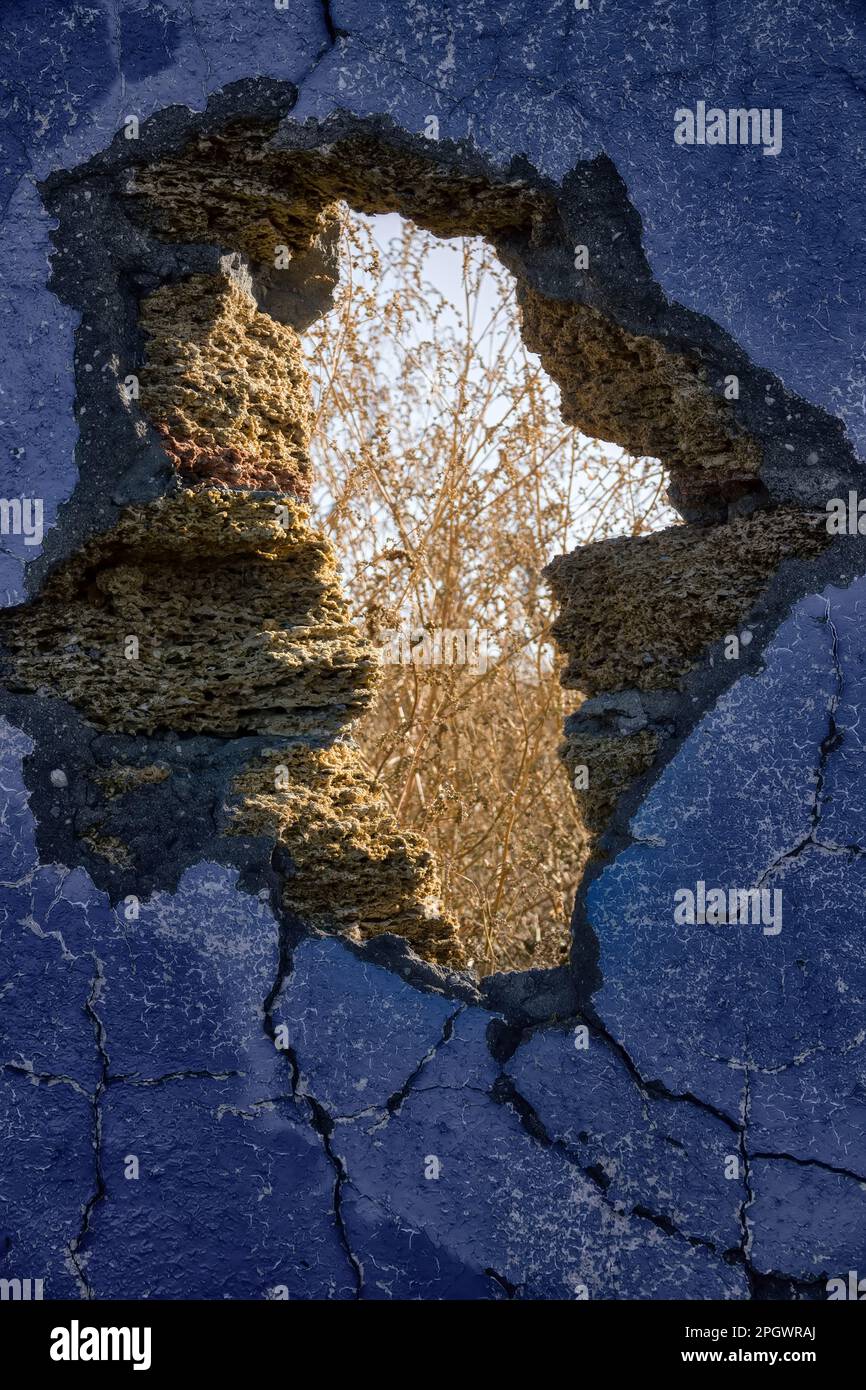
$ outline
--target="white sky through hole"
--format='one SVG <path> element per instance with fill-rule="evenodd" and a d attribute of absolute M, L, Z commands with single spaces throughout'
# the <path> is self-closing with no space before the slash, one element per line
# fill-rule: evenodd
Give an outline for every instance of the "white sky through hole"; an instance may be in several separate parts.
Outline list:
<path fill-rule="evenodd" d="M 534 382 L 534 419 L 543 421 L 543 484 L 564 520 L 525 574 L 526 594 L 537 588 L 539 570 L 554 556 L 589 541 L 656 530 L 679 520 L 664 503 L 665 479 L 658 460 L 633 458 L 617 445 L 593 440 L 562 424 L 559 391 L 521 341 L 513 278 L 496 262 L 488 269 L 490 251 L 480 239 L 443 239 L 418 231 L 396 214 L 367 217 L 350 214 L 358 235 L 344 240 L 335 309 L 309 330 L 305 341 L 316 409 L 326 402 L 312 445 L 314 468 L 313 508 L 329 531 L 341 557 L 350 602 L 360 615 L 371 592 L 370 578 L 398 552 L 421 553 L 436 509 L 452 423 L 462 437 L 457 450 L 485 498 L 507 492 L 515 475 L 536 465 L 517 423 L 529 378 Z M 490 593 L 485 624 L 494 633 L 524 627 L 523 605 Z M 410 612 L 390 577 L 375 590 L 396 606 L 400 621 L 426 627 L 425 604 L 414 581 Z M 398 507 L 384 500 L 374 470 L 383 450 L 388 454 L 392 475 L 416 478 L 417 487 L 401 489 Z M 485 589 L 483 542 L 460 554 L 465 583 L 480 592 Z M 401 259 L 407 234 L 415 235 L 417 258 L 408 269 Z M 354 338 L 347 341 L 342 303 L 351 296 Z M 459 410 L 461 368 L 471 382 L 464 411 Z M 521 513 L 510 513 L 506 525 L 517 533 L 524 523 Z M 394 313 L 394 304 L 405 291 L 405 312 Z M 463 271 L 468 257 L 470 294 Z"/>
<path fill-rule="evenodd" d="M 606 518 L 599 532 L 593 513 L 594 490 L 590 487 L 576 492 L 568 548 L 592 539 L 634 534 L 636 520 L 640 519 L 642 531 L 651 531 L 679 523 L 680 518 L 658 495 L 659 460 L 631 456 L 617 444 L 594 439 L 574 431 L 595 463 L 615 469 L 628 480 L 627 508 Z M 425 276 L 438 295 L 450 305 L 438 320 L 439 325 L 459 329 L 465 317 L 463 274 L 463 238 L 446 239 L 429 236 L 425 257 Z M 482 277 L 474 303 L 476 330 L 481 327 L 486 330 L 481 340 L 485 356 L 495 355 L 507 338 L 515 333 L 520 318 L 512 288 L 508 302 L 504 303 L 500 289 L 490 275 Z M 398 277 L 392 264 L 390 252 L 400 238 L 404 220 L 397 212 L 368 217 L 353 213 L 352 217 L 367 225 L 382 256 L 378 292 L 388 294 L 394 287 Z M 351 270 L 357 282 L 373 290 L 375 280 L 356 257 Z M 486 415 L 485 423 L 495 427 L 509 406 L 504 399 Z M 545 377 L 550 408 L 558 412 L 560 395 L 558 387 Z M 324 514 L 332 500 L 319 480 L 315 501 Z M 407 337 L 421 338 L 431 324 L 406 324 Z M 383 353 L 379 366 L 388 375 L 393 365 Z M 313 363 L 314 395 L 320 387 Z M 536 355 L 526 352 L 528 359 L 540 368 Z M 337 321 L 340 309 L 332 311 L 328 319 Z M 423 424 L 419 421 L 419 440 L 423 438 Z"/>
<path fill-rule="evenodd" d="M 559 755 L 563 720 L 580 700 L 558 680 L 562 657 L 550 631 L 557 607 L 542 573 L 549 560 L 586 542 L 657 529 L 677 519 L 663 506 L 664 474 L 657 460 L 634 460 L 617 446 L 589 440 L 561 422 L 558 390 L 522 343 L 513 280 L 481 239 L 439 240 L 395 215 L 366 218 L 349 215 L 342 232 L 341 272 L 333 311 L 310 327 L 304 340 L 314 404 L 312 509 L 339 557 L 352 619 L 382 656 L 377 695 L 355 734 L 366 765 L 400 826 L 423 835 L 437 858 L 445 907 L 458 921 L 470 955 L 492 970 L 561 963 L 569 942 L 567 925 L 584 845 L 576 802 Z"/>

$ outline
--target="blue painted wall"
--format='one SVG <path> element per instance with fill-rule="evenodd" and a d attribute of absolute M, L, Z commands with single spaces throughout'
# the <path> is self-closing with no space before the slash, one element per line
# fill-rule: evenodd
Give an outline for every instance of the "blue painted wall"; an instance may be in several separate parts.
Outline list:
<path fill-rule="evenodd" d="M 819 1291 L 826 1278 L 866 1264 L 866 913 L 863 583 L 802 599 L 779 626 L 760 674 L 741 677 L 698 724 L 633 819 L 633 841 L 593 884 L 588 903 L 603 975 L 587 1047 L 574 1019 L 527 1030 L 503 1061 L 495 1009 L 412 983 L 336 940 L 306 939 L 283 978 L 269 904 L 237 888 L 235 871 L 212 863 L 189 869 L 174 894 L 156 893 L 129 922 L 76 866 L 39 865 L 21 768 L 25 736 L 3 729 L 0 933 L 0 1275 L 46 1279 L 46 1296 L 373 1298 L 750 1298 L 771 1273 Z M 259 74 L 291 80 L 302 89 L 295 117 L 385 112 L 414 133 L 435 113 L 443 138 L 470 136 L 497 161 L 521 153 L 554 179 L 603 150 L 614 161 L 641 216 L 649 264 L 669 297 L 712 318 L 790 389 L 841 418 L 860 453 L 866 440 L 864 145 L 866 141 L 866 10 L 855 0 L 781 5 L 770 0 L 594 0 L 584 13 L 572 1 L 428 4 L 337 0 L 329 7 L 293 0 L 284 11 L 258 0 L 131 0 L 38 6 L 19 0 L 4 11 L 12 85 L 3 128 L 0 312 L 3 494 L 43 495 L 54 510 L 74 487 L 73 317 L 46 288 L 50 229 L 35 181 L 103 150 L 131 112 L 143 119 L 176 102 L 198 111 L 227 82 Z M 784 150 L 681 148 L 673 143 L 673 110 L 701 100 L 784 109 Z M 673 926 L 670 903 L 677 886 L 784 885 L 784 928 Z M 14 603 L 32 547 L 3 536 L 0 590 Z M 278 985 L 271 1018 L 283 1048 L 264 1035 L 263 1006 Z"/>

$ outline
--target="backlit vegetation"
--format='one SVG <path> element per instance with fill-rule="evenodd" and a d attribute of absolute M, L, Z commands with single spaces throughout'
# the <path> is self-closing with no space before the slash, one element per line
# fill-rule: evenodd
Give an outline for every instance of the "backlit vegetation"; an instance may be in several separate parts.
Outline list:
<path fill-rule="evenodd" d="M 588 540 L 653 530 L 673 519 L 664 504 L 664 478 L 657 460 L 638 460 L 580 435 L 560 421 L 557 390 L 522 344 L 511 279 L 482 240 L 443 242 L 399 219 L 370 219 L 345 214 L 342 275 L 334 310 L 309 331 L 305 340 L 315 391 L 314 500 L 342 558 L 353 612 L 377 644 L 397 630 L 415 659 L 386 666 L 378 702 L 356 731 L 367 761 L 400 824 L 424 832 L 439 859 L 445 908 L 456 916 L 469 954 L 480 971 L 558 964 L 565 956 L 573 894 L 585 853 L 585 839 L 559 750 L 563 718 L 575 707 L 574 694 L 561 690 L 549 627 L 554 611 L 540 572 L 552 557 Z M 487 641 L 487 662 L 455 664 L 459 640 L 437 660 L 434 633 L 461 633 L 479 651 Z"/>

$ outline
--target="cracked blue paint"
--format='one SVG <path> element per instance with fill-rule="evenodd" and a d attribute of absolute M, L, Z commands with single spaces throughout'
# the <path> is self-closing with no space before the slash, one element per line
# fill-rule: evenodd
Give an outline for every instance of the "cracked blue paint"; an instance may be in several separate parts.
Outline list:
<path fill-rule="evenodd" d="M 68 1076 L 89 1090 L 95 1083 L 100 1064 L 93 1050 L 93 1035 L 84 1012 L 99 970 L 97 954 L 109 915 L 88 917 L 87 904 L 77 899 L 77 885 L 86 892 L 86 876 L 81 870 L 68 873 L 45 868 L 36 873 L 27 892 L 4 904 L 7 915 L 2 927 L 3 971 L 3 1007 L 0 1031 L 0 1065 L 35 1074 Z"/>
<path fill-rule="evenodd" d="M 215 865 L 201 865 L 183 875 L 175 894 L 156 893 L 141 905 L 137 919 L 129 922 L 121 904 L 102 942 L 107 978 L 99 1009 L 110 1043 L 112 1071 L 125 1077 L 152 1076 L 199 1069 L 214 1073 L 256 1067 L 263 1087 L 269 1085 L 274 1051 L 263 1031 L 262 1006 L 278 970 L 278 943 L 273 915 L 266 904 L 234 889 L 236 873 Z"/>
<path fill-rule="evenodd" d="M 804 1280 L 829 1277 L 846 1278 L 850 1269 L 862 1269 L 866 1238 L 866 1183 L 857 1184 L 840 1175 L 786 1161 L 756 1159 L 752 1166 L 757 1197 L 750 1213 L 753 1228 L 752 1257 L 757 1268 L 769 1274 L 782 1269 Z"/>
<path fill-rule="evenodd" d="M 267 1019 L 264 1006 L 281 972 L 279 928 L 266 898 L 238 890 L 235 870 L 203 863 L 127 917 L 77 867 L 39 863 L 21 767 L 30 740 L 5 724 L 0 745 L 0 1276 L 46 1279 L 46 1297 L 537 1298 L 749 1297 L 754 1273 L 817 1281 L 864 1265 L 866 1240 L 864 956 L 864 580 L 801 601 L 782 624 L 758 674 L 737 680 L 693 731 L 634 817 L 631 842 L 594 882 L 588 901 L 601 967 L 588 1052 L 573 1047 L 573 1019 L 517 1036 L 505 1061 L 490 1050 L 503 1019 L 473 1003 L 411 983 L 332 939 L 302 941 Z M 250 75 L 298 82 L 297 121 L 341 109 L 389 115 L 415 133 L 435 113 L 443 139 L 469 136 L 498 162 L 522 154 L 552 178 L 603 152 L 614 162 L 640 215 L 650 268 L 668 297 L 711 318 L 790 389 L 844 419 L 854 443 L 866 442 L 862 198 L 859 161 L 866 119 L 866 14 L 840 0 L 780 8 L 776 0 L 618 4 L 597 0 L 583 13 L 569 1 L 439 6 L 334 0 L 330 35 L 320 2 L 294 0 L 285 11 L 261 0 L 63 0 L 49 8 L 11 0 L 3 15 L 11 57 L 0 173 L 0 328 L 5 362 L 0 431 L 5 496 L 42 496 L 49 527 L 76 484 L 72 315 L 47 288 L 51 229 L 35 182 L 104 150 L 130 113 L 142 120 L 174 103 L 201 111 L 211 93 Z M 673 109 L 700 100 L 784 108 L 784 156 L 772 160 L 753 149 L 679 150 L 672 142 Z M 782 887 L 785 925 L 776 938 L 753 927 L 675 927 L 672 894 L 702 878 L 712 885 Z M 0 536 L 0 601 L 24 597 L 24 565 L 39 549 Z M 289 1051 L 274 1046 L 267 1024 L 288 1030 Z"/>
<path fill-rule="evenodd" d="M 849 1192 L 856 1211 L 864 1173 L 864 1055 L 863 1000 L 866 993 L 866 860 L 837 841 L 863 772 L 855 758 L 841 756 L 860 719 L 854 695 L 866 656 L 856 623 L 866 586 L 860 581 L 803 601 L 776 634 L 760 675 L 739 681 L 717 704 L 666 770 L 631 823 L 636 840 L 596 882 L 589 893 L 589 915 L 599 937 L 604 984 L 593 999 L 601 1020 L 626 1051 L 643 1077 L 660 1081 L 674 1094 L 690 1094 L 743 1123 L 747 1152 L 780 1154 L 837 1169 L 829 1193 Z M 674 925 L 674 893 L 699 881 L 748 889 L 763 882 L 782 887 L 783 926 L 775 937 L 752 925 Z M 811 1167 L 773 1179 L 772 1192 L 805 1190 L 814 1182 L 806 1231 L 821 1230 L 822 1170 Z M 786 1230 L 781 1197 L 773 1196 L 772 1271 L 795 1272 L 781 1252 Z M 833 1238 L 814 1256 L 825 1276 L 837 1270 L 835 1250 L 848 1248 Z M 768 1197 L 756 1175 L 749 1224 L 758 1231 Z M 792 1259 L 804 1234 L 789 1202 Z M 844 1220 L 828 1196 L 826 1210 L 831 1232 Z M 825 744 L 831 718 L 836 732 L 832 747 Z"/>
<path fill-rule="evenodd" d="M 273 1026 L 285 1029 L 285 1042 L 297 1058 L 301 1087 L 314 1096 L 332 1116 L 351 1115 L 372 1107 L 382 1107 L 405 1080 L 408 1060 L 417 1054 L 417 1062 L 439 1041 L 445 1022 L 455 1011 L 454 1001 L 440 996 L 422 994 L 388 970 L 361 962 L 344 946 L 336 940 L 305 941 L 296 952 L 292 976 L 273 1008 Z M 376 1046 L 371 1050 L 369 1028 L 375 1019 Z"/>
<path fill-rule="evenodd" d="M 739 1134 L 721 1119 L 688 1102 L 677 1102 L 650 1094 L 622 1064 L 621 1058 L 597 1036 L 578 1048 L 575 1030 L 541 1029 L 521 1045 L 507 1069 L 522 1097 L 530 1103 L 551 1138 L 565 1145 L 584 1168 L 598 1172 L 608 1198 L 630 1211 L 637 1207 L 661 1217 L 692 1238 L 708 1242 L 721 1252 L 737 1249 L 741 1239 L 741 1210 L 747 1196 L 742 1177 L 726 1178 L 726 1160 L 739 1152 Z"/>
<path fill-rule="evenodd" d="M 745 1066 L 780 1066 L 797 1056 L 801 1025 L 784 1003 L 801 952 L 812 958 L 818 944 L 808 915 L 798 910 L 792 887 L 801 868 L 790 855 L 810 836 L 820 754 L 835 686 L 831 636 L 824 600 L 817 596 L 800 603 L 770 646 L 762 673 L 737 682 L 717 703 L 660 778 L 631 823 L 636 842 L 591 886 L 588 914 L 600 941 L 603 985 L 593 1001 L 601 1017 L 644 1076 L 660 1080 L 673 1094 L 693 1093 L 736 1120 L 741 1112 Z M 751 889 L 772 871 L 772 888 L 783 882 L 785 920 L 778 936 L 765 935 L 760 925 L 677 925 L 674 919 L 675 893 L 703 881 L 710 887 Z"/>
<path fill-rule="evenodd" d="M 45 1298 L 77 1298 L 80 1287 L 68 1250 L 80 1227 L 82 1203 L 92 1178 L 92 1156 L 89 1100 L 79 1089 L 64 1083 L 41 1083 L 27 1076 L 5 1072 L 0 1085 L 0 1145 L 4 1157 L 0 1170 L 0 1278 L 43 1279 Z"/>
<path fill-rule="evenodd" d="M 752 1077 L 752 1143 L 756 1149 L 789 1153 L 860 1173 L 866 1178 L 866 1034 L 862 1001 L 866 995 L 866 861 L 831 855 L 814 848 L 802 856 L 785 875 L 783 886 L 785 911 L 792 927 L 780 966 L 779 992 L 771 1012 L 765 1012 L 762 1029 L 773 1036 L 772 1053 L 766 1047 Z M 771 1002 L 765 993 L 763 1003 L 766 1011 Z"/>
<path fill-rule="evenodd" d="M 385 1301 L 394 1299 L 420 1301 L 444 1299 L 462 1301 L 500 1299 L 508 1297 L 505 1287 L 493 1275 L 469 1267 L 460 1259 L 449 1254 L 439 1242 L 388 1212 L 376 1201 L 361 1195 L 350 1185 L 344 1191 L 342 1202 L 344 1220 L 354 1248 L 363 1252 L 361 1297 L 365 1300 Z"/>
<path fill-rule="evenodd" d="M 423 1085 L 411 1090 L 394 1115 L 362 1117 L 336 1126 L 333 1142 L 345 1165 L 349 1183 L 371 1196 L 393 1219 L 431 1239 L 478 1273 L 492 1269 L 525 1298 L 673 1297 L 718 1298 L 747 1296 L 744 1273 L 677 1234 L 667 1235 L 650 1220 L 620 1211 L 574 1161 L 553 1147 L 541 1144 L 525 1128 L 515 1106 L 469 1085 L 454 1090 L 447 1042 L 424 1070 Z"/>
<path fill-rule="evenodd" d="M 355 1288 L 336 1228 L 333 1207 L 333 1172 L 316 1137 L 291 1099 L 260 1097 L 248 1080 L 193 1078 L 165 1082 L 157 1088 L 110 1086 L 105 1098 L 102 1155 L 105 1196 L 94 1210 L 91 1235 L 83 1246 L 87 1279 L 94 1297 L 141 1298 L 158 1293 L 163 1298 L 351 1298 Z"/>

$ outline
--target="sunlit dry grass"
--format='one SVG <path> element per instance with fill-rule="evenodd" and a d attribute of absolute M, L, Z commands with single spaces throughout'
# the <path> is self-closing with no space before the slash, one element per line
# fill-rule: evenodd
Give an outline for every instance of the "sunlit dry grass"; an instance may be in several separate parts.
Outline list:
<path fill-rule="evenodd" d="M 380 698 L 356 733 L 370 767 L 401 823 L 425 833 L 440 859 L 445 905 L 457 918 L 474 963 L 480 971 L 557 964 L 564 958 L 574 891 L 584 856 L 584 836 L 564 767 L 557 756 L 563 718 L 578 702 L 559 685 L 549 626 L 554 613 L 540 572 L 552 556 L 587 540 L 654 529 L 667 521 L 661 465 L 603 448 L 561 424 L 557 391 L 521 342 L 511 278 L 482 241 L 456 241 L 454 275 L 432 277 L 435 239 L 406 222 L 387 247 L 378 247 L 371 220 L 345 214 L 343 272 L 335 309 L 306 335 L 317 413 L 313 444 L 318 506 L 344 563 L 347 587 L 355 612 L 378 643 L 386 630 L 410 629 L 416 660 L 386 667 Z M 440 630 L 490 635 L 487 670 L 454 664 L 425 664 L 419 636 Z"/>

